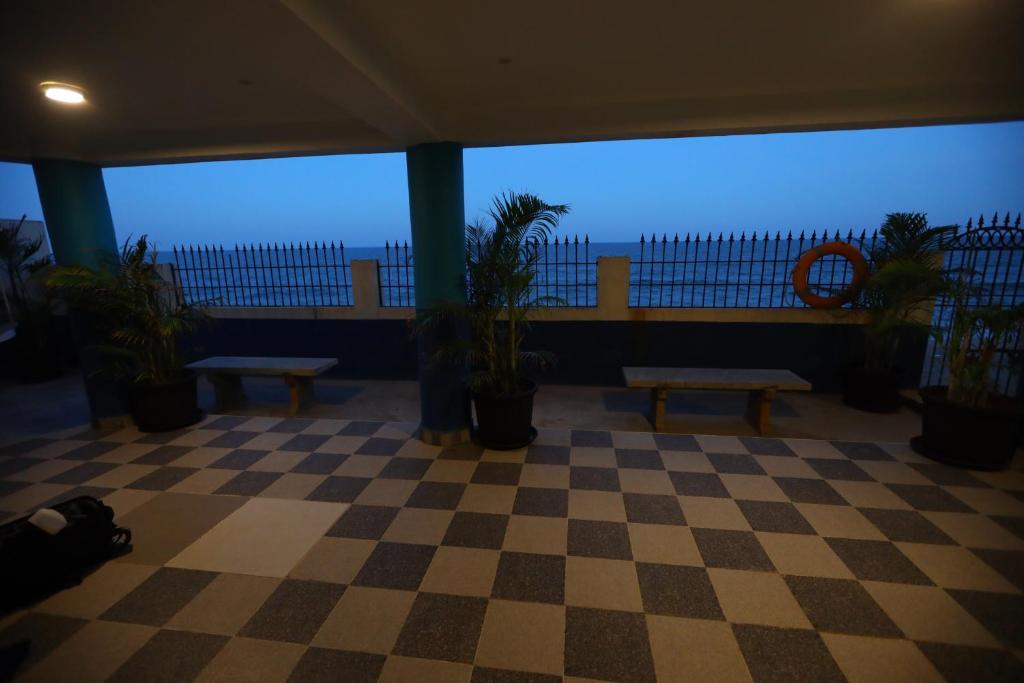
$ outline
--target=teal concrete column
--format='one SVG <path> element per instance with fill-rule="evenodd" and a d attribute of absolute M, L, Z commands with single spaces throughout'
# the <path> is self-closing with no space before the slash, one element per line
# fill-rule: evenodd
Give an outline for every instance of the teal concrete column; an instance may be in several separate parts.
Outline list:
<path fill-rule="evenodd" d="M 466 295 L 464 254 L 465 244 L 465 220 L 462 146 L 456 143 L 444 142 L 418 145 L 407 149 L 407 167 L 415 278 L 416 312 L 421 312 L 440 302 L 464 302 Z M 418 371 L 421 405 L 421 438 L 429 443 L 448 445 L 468 440 L 469 433 L 469 402 L 465 387 L 465 368 L 461 365 L 436 363 L 433 357 L 439 345 L 448 343 L 462 333 L 457 325 L 449 325 L 418 336 Z"/>
<path fill-rule="evenodd" d="M 80 265 L 93 268 L 100 267 L 119 253 L 101 168 L 95 165 L 74 161 L 54 159 L 40 159 L 33 162 L 33 169 L 50 243 L 57 265 Z M 101 333 L 93 329 L 86 314 L 72 312 L 72 322 L 93 423 L 99 427 L 116 426 L 124 422 L 126 413 L 112 379 L 96 376 L 96 371 L 103 367 L 103 360 L 92 347 Z"/>

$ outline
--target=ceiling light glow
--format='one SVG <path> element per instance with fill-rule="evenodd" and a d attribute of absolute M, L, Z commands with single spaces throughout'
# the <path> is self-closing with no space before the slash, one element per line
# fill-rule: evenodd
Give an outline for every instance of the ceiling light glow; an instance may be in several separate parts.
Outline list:
<path fill-rule="evenodd" d="M 80 87 L 64 83 L 49 81 L 40 83 L 40 87 L 44 95 L 49 99 L 64 104 L 81 104 L 85 102 L 85 97 L 84 92 Z"/>

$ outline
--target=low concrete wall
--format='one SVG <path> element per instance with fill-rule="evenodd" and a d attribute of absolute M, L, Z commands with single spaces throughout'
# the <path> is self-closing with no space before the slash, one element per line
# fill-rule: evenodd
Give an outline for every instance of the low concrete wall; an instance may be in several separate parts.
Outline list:
<path fill-rule="evenodd" d="M 817 391 L 838 391 L 842 372 L 863 341 L 863 311 L 838 310 L 743 308 L 634 308 L 629 306 L 629 257 L 602 257 L 598 259 L 598 301 L 595 307 L 538 309 L 524 348 L 553 350 L 560 363 L 539 379 L 543 381 L 576 384 L 615 385 L 622 383 L 621 369 L 623 365 L 788 368 L 812 382 Z M 414 379 L 416 375 L 415 343 L 410 331 L 414 308 L 381 307 L 376 260 L 355 260 L 351 262 L 354 302 L 352 307 L 251 308 L 228 307 L 208 309 L 215 323 L 188 342 L 194 355 L 282 355 L 338 357 L 340 363 L 329 374 L 344 378 Z M 922 337 L 906 340 L 901 359 L 905 387 L 917 387 L 926 341 Z"/>

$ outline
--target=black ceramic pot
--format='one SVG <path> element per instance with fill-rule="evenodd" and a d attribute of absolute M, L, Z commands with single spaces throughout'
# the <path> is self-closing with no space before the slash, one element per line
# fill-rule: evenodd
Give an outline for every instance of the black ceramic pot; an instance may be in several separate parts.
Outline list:
<path fill-rule="evenodd" d="M 475 434 L 476 439 L 483 447 L 499 450 L 507 450 L 524 447 L 533 441 L 536 436 L 536 431 L 532 426 L 533 399 L 538 386 L 532 381 L 524 381 L 522 389 L 515 394 L 504 396 L 496 396 L 481 394 L 473 394 L 477 423 Z"/>
<path fill-rule="evenodd" d="M 131 412 L 136 425 L 141 431 L 150 432 L 167 431 L 184 427 L 196 423 L 201 417 L 197 396 L 197 374 L 190 372 L 180 378 L 162 383 L 136 383 L 131 386 Z"/>
<path fill-rule="evenodd" d="M 998 396 L 987 407 L 975 408 L 951 401 L 946 397 L 947 387 L 927 387 L 920 390 L 922 401 L 922 434 L 910 441 L 914 450 L 927 457 L 944 463 L 973 469 L 996 470 L 1008 467 L 1014 456 L 1024 419 L 1024 405 Z"/>

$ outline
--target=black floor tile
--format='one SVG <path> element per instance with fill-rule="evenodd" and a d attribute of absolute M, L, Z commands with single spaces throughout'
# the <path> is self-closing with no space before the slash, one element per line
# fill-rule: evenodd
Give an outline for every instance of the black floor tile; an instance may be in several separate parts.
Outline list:
<path fill-rule="evenodd" d="M 832 441 L 831 444 L 847 457 L 853 460 L 892 461 L 895 459 L 878 445 L 870 442 Z"/>
<path fill-rule="evenodd" d="M 86 620 L 72 617 L 33 612 L 28 612 L 0 632 L 0 653 L 9 654 L 6 649 L 22 641 L 30 641 L 27 657 L 20 663 L 20 671 L 26 671 L 58 647 L 89 622 Z M 0 660 L 0 672 L 7 673 L 12 662 Z"/>
<path fill-rule="evenodd" d="M 229 431 L 224 434 L 218 436 L 205 444 L 208 447 L 240 448 L 253 439 L 260 435 L 261 432 L 248 431 L 242 430 L 237 430 L 233 431 Z"/>
<path fill-rule="evenodd" d="M 56 441 L 55 439 L 39 438 L 31 438 L 1 446 L 0 447 L 0 457 L 15 456 L 22 456 L 30 454 L 31 452 L 39 449 Z"/>
<path fill-rule="evenodd" d="M 78 485 L 83 484 L 91 480 L 116 468 L 118 465 L 110 463 L 96 462 L 86 462 L 47 479 L 47 483 L 71 485 Z"/>
<path fill-rule="evenodd" d="M 490 668 L 476 666 L 473 672 L 469 683 L 561 683 L 562 679 L 560 676 Z"/>
<path fill-rule="evenodd" d="M 628 528 L 625 523 L 615 522 L 569 519 L 568 528 L 567 553 L 576 556 L 613 559 L 629 560 L 633 559 L 629 537 Z"/>
<path fill-rule="evenodd" d="M 715 591 L 705 568 L 697 567 L 642 563 L 637 563 L 636 567 L 645 613 L 701 619 L 724 619 Z"/>
<path fill-rule="evenodd" d="M 658 451 L 645 449 L 615 449 L 615 454 L 618 467 L 625 468 L 659 470 L 664 470 L 665 466 Z"/>
<path fill-rule="evenodd" d="M 343 454 L 317 453 L 311 453 L 292 468 L 290 472 L 301 474 L 332 474 L 350 456 Z"/>
<path fill-rule="evenodd" d="M 203 429 L 216 430 L 232 430 L 248 421 L 250 418 L 247 416 L 221 416 L 201 426 Z"/>
<path fill-rule="evenodd" d="M 522 468 L 521 464 L 515 463 L 487 462 L 479 462 L 472 477 L 471 483 L 513 486 L 518 485 Z"/>
<path fill-rule="evenodd" d="M 320 484 L 307 496 L 305 500 L 331 502 L 353 502 L 372 480 L 368 478 L 337 476 L 328 476 L 325 481 Z"/>
<path fill-rule="evenodd" d="M 1020 590 L 1024 593 L 1024 551 L 1015 551 L 991 549 L 977 549 L 973 548 L 970 550 Z"/>
<path fill-rule="evenodd" d="M 763 501 L 737 500 L 736 503 L 753 530 L 758 531 L 797 534 L 815 534 L 814 529 L 792 503 Z"/>
<path fill-rule="evenodd" d="M 946 465 L 925 463 L 908 463 L 910 467 L 934 483 L 941 486 L 959 486 L 981 488 L 991 488 L 990 485 L 978 479 L 969 472 L 962 469 Z"/>
<path fill-rule="evenodd" d="M 285 418 L 274 425 L 267 430 L 268 432 L 297 434 L 315 423 L 315 420 L 308 418 Z"/>
<path fill-rule="evenodd" d="M 190 428 L 181 428 L 179 429 L 163 432 L 149 433 L 135 441 L 135 443 L 150 444 L 165 444 L 189 433 Z"/>
<path fill-rule="evenodd" d="M 62 454 L 59 458 L 64 460 L 89 461 L 114 449 L 120 446 L 120 443 L 100 441 L 93 441 Z"/>
<path fill-rule="evenodd" d="M 749 669 L 755 683 L 844 683 L 846 680 L 819 634 L 815 631 L 740 624 L 733 624 L 733 630 Z"/>
<path fill-rule="evenodd" d="M 910 560 L 900 552 L 898 548 L 890 542 L 839 538 L 825 538 L 827 543 L 849 568 L 858 579 L 920 585 L 933 585 L 932 581 Z"/>
<path fill-rule="evenodd" d="M 399 508 L 378 506 L 352 505 L 333 526 L 327 533 L 326 536 L 379 540 L 385 532 L 399 512 Z"/>
<path fill-rule="evenodd" d="M 522 487 L 517 489 L 513 509 L 513 513 L 517 515 L 540 516 L 566 518 L 568 514 L 568 490 L 562 489 L 553 489 Z"/>
<path fill-rule="evenodd" d="M 575 447 L 599 447 L 612 448 L 612 442 L 611 433 L 607 431 L 577 430 L 572 430 L 571 435 L 571 445 Z"/>
<path fill-rule="evenodd" d="M 739 438 L 741 442 L 751 454 L 756 455 L 785 456 L 796 457 L 796 455 L 783 440 L 763 437 L 753 437 L 741 436 Z"/>
<path fill-rule="evenodd" d="M 624 612 L 574 607 L 567 607 L 566 613 L 565 656 L 565 675 L 584 678 L 630 682 L 650 682 L 656 680 L 646 625 L 643 615 Z"/>
<path fill-rule="evenodd" d="M 786 477 L 773 477 L 774 481 L 791 500 L 796 503 L 805 503 L 835 505 L 849 505 L 849 503 L 824 480 Z"/>
<path fill-rule="evenodd" d="M 706 455 L 717 473 L 742 474 L 757 474 L 762 475 L 766 474 L 762 467 L 752 455 L 727 453 L 707 453 Z"/>
<path fill-rule="evenodd" d="M 859 508 L 860 512 L 880 530 L 890 541 L 950 545 L 956 545 L 955 541 L 918 512 L 911 510 L 900 510 L 869 508 Z"/>
<path fill-rule="evenodd" d="M 230 639 L 225 636 L 179 631 L 161 630 L 126 661 L 107 681 L 114 683 L 135 683 L 142 681 L 157 683 L 175 683 L 194 680 Z"/>
<path fill-rule="evenodd" d="M 612 468 L 573 466 L 570 469 L 570 487 L 576 489 L 617 492 L 621 490 L 618 471 Z"/>
<path fill-rule="evenodd" d="M 167 466 L 154 471 L 134 481 L 125 488 L 142 490 L 165 491 L 179 483 L 199 470 L 195 468 L 191 468 Z"/>
<path fill-rule="evenodd" d="M 803 461 L 811 466 L 821 477 L 827 480 L 852 481 L 874 481 L 873 477 L 869 475 L 854 462 L 848 460 L 813 458 L 807 458 Z"/>
<path fill-rule="evenodd" d="M 623 499 L 628 522 L 676 525 L 685 525 L 685 519 L 676 496 L 632 493 L 623 493 Z"/>
<path fill-rule="evenodd" d="M 531 445 L 527 452 L 525 462 L 534 464 L 570 465 L 570 447 L 550 445 Z"/>
<path fill-rule="evenodd" d="M 718 475 L 710 473 L 684 472 L 670 471 L 669 476 L 678 495 L 702 497 L 729 498 L 729 493 Z"/>
<path fill-rule="evenodd" d="M 193 449 L 181 446 L 163 445 L 133 460 L 131 464 L 140 464 L 164 466 L 169 464 L 192 451 Z"/>
<path fill-rule="evenodd" d="M 377 477 L 384 479 L 392 479 L 421 480 L 433 463 L 432 460 L 421 458 L 414 458 L 392 457 L 387 463 Z"/>
<path fill-rule="evenodd" d="M 991 515 L 991 519 L 1015 535 L 1019 538 L 1024 539 L 1024 517 L 1009 516 Z"/>
<path fill-rule="evenodd" d="M 692 528 L 694 539 L 707 567 L 764 571 L 774 571 L 775 567 L 761 546 L 753 532 L 742 531 L 699 528 Z"/>
<path fill-rule="evenodd" d="M 1024 649 L 1024 598 L 1020 595 L 949 589 L 948 593 L 991 633 L 995 636 L 1008 648 L 1019 650 Z"/>
<path fill-rule="evenodd" d="M 248 496 L 256 496 L 282 476 L 279 472 L 243 471 L 214 491 L 214 494 Z"/>
<path fill-rule="evenodd" d="M 87 496 L 101 500 L 117 489 L 84 485 L 78 486 L 63 492 L 52 498 L 36 506 L 37 509 L 46 508 L 51 508 L 71 499 L 83 496 Z"/>
<path fill-rule="evenodd" d="M 313 452 L 331 438 L 329 435 L 308 434 L 297 434 L 280 446 L 276 450 L 287 451 Z"/>
<path fill-rule="evenodd" d="M 436 552 L 436 546 L 383 542 L 378 542 L 353 582 L 353 585 L 410 590 L 417 590 Z"/>
<path fill-rule="evenodd" d="M 974 512 L 970 507 L 943 489 L 937 486 L 902 484 L 886 484 L 887 487 L 906 502 L 919 511 L 954 512 Z"/>
<path fill-rule="evenodd" d="M 918 642 L 917 646 L 949 683 L 1018 683 L 1024 679 L 1024 664 L 1009 651 L 936 643 Z"/>
<path fill-rule="evenodd" d="M 251 638 L 309 644 L 344 592 L 345 586 L 332 583 L 286 579 L 281 583 L 239 632 L 240 636 Z"/>
<path fill-rule="evenodd" d="M 0 479 L 11 475 L 36 465 L 45 461 L 38 459 L 14 456 L 0 456 Z"/>
<path fill-rule="evenodd" d="M 399 439 L 371 437 L 358 448 L 356 450 L 356 454 L 365 455 L 370 455 L 391 456 L 398 452 L 405 442 Z"/>
<path fill-rule="evenodd" d="M 347 683 L 375 683 L 378 679 L 387 657 L 383 655 L 313 647 L 305 651 L 288 679 L 288 683 L 336 683 L 340 681 Z"/>
<path fill-rule="evenodd" d="M 664 451 L 672 451 L 701 452 L 701 449 L 695 437 L 690 435 L 668 434 L 654 434 L 654 440 L 659 450 Z"/>
<path fill-rule="evenodd" d="M 450 523 L 443 541 L 443 545 L 490 549 L 498 550 L 502 547 L 509 518 L 508 515 L 480 513 L 474 512 L 456 512 Z"/>
<path fill-rule="evenodd" d="M 257 462 L 267 455 L 270 451 L 264 450 L 242 449 L 237 449 L 228 453 L 208 466 L 209 468 L 220 469 L 227 469 L 244 470 Z"/>
<path fill-rule="evenodd" d="M 193 599 L 216 578 L 217 574 L 212 572 L 163 567 L 158 570 L 101 615 L 101 619 L 106 620 L 156 626 L 161 626 Z"/>
<path fill-rule="evenodd" d="M 466 484 L 447 482 L 420 482 L 407 501 L 404 507 L 453 510 L 457 508 L 465 489 Z"/>
<path fill-rule="evenodd" d="M 806 615 L 817 630 L 867 636 L 900 638 L 903 634 L 859 582 L 855 580 L 798 576 L 786 576 L 785 580 Z"/>
<path fill-rule="evenodd" d="M 350 436 L 372 436 L 383 426 L 384 422 L 370 421 L 352 421 L 339 431 L 339 435 Z"/>
<path fill-rule="evenodd" d="M 566 560 L 564 556 L 513 552 L 501 552 L 491 597 L 526 602 L 538 602 L 556 604 L 564 604 L 564 592 Z"/>
<path fill-rule="evenodd" d="M 482 598 L 423 593 L 417 596 L 392 652 L 399 655 L 457 662 L 472 663 L 474 658 L 487 606 L 487 600 Z"/>

